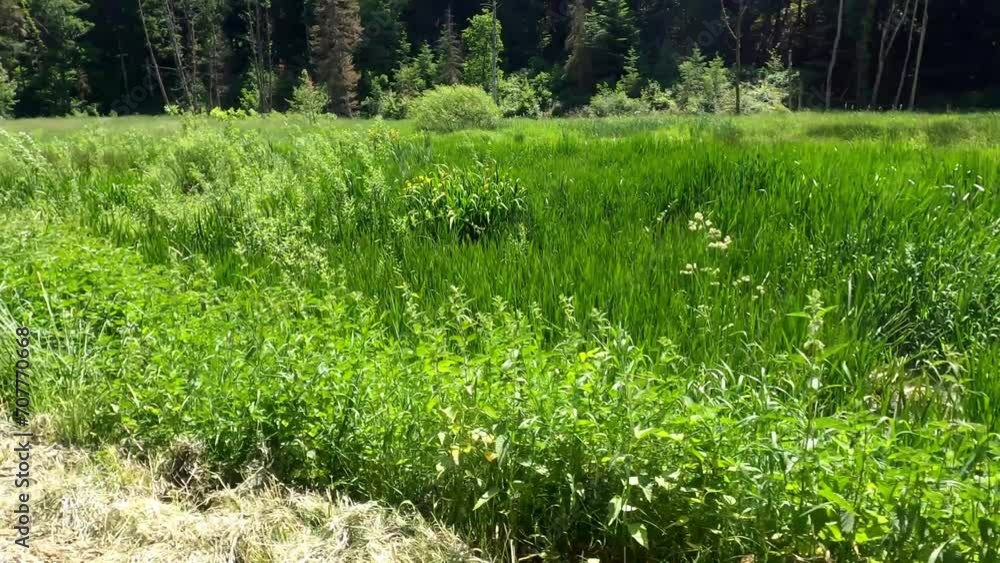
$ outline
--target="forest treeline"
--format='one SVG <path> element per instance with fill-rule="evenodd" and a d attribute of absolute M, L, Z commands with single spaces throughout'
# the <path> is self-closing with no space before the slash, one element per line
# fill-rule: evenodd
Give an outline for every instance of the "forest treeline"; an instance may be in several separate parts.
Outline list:
<path fill-rule="evenodd" d="M 596 93 L 613 90 L 657 101 L 659 91 L 673 96 L 664 106 L 676 105 L 694 61 L 708 81 L 721 70 L 728 82 L 726 111 L 745 112 L 742 88 L 780 72 L 780 104 L 789 108 L 924 109 L 1000 107 L 1000 79 L 990 72 L 1000 67 L 1000 3 L 990 0 L 507 0 L 466 2 L 435 0 L 0 0 L 0 117 L 93 114 L 160 113 L 167 107 L 195 110 L 238 107 L 259 112 L 287 109 L 297 86 L 315 83 L 326 109 L 341 115 L 403 115 L 407 100 L 440 83 L 480 85 L 508 107 L 507 114 L 565 113 L 586 105 Z"/>

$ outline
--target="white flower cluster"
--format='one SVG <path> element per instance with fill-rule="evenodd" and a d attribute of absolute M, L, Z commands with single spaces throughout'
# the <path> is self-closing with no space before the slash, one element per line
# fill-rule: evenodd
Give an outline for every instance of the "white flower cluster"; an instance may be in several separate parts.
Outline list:
<path fill-rule="evenodd" d="M 728 250 L 733 241 L 730 236 L 724 236 L 721 230 L 713 226 L 713 222 L 700 212 L 696 212 L 692 220 L 689 221 L 688 228 L 693 232 L 705 231 L 709 248 L 724 251 Z"/>

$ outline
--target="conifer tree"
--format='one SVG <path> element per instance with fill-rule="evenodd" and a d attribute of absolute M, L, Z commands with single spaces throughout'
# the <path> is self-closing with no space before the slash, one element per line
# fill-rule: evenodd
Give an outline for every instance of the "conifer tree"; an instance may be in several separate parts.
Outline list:
<path fill-rule="evenodd" d="M 359 75 L 354 65 L 354 55 L 360 40 L 362 31 L 357 0 L 318 0 L 315 10 L 315 24 L 311 30 L 310 43 L 313 63 L 321 80 L 329 92 L 332 110 L 340 115 L 353 116 L 357 109 L 357 90 Z"/>
<path fill-rule="evenodd" d="M 450 7 L 445 14 L 445 18 L 437 44 L 438 68 L 438 79 L 439 83 L 452 85 L 457 84 L 461 81 L 462 73 L 462 45 L 455 27 Z"/>
<path fill-rule="evenodd" d="M 591 48 L 587 31 L 587 7 L 584 0 L 574 0 L 570 10 L 570 28 L 566 43 L 566 48 L 568 56 L 565 66 L 566 75 L 581 89 L 589 89 L 592 85 L 592 63 Z"/>

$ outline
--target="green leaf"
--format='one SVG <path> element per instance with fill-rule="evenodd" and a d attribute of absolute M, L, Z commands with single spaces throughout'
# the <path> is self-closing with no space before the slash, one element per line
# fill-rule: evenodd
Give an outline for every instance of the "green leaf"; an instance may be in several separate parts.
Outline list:
<path fill-rule="evenodd" d="M 623 504 L 623 499 L 619 496 L 614 496 L 609 502 L 609 509 L 607 523 L 609 526 L 616 522 L 621 512 Z"/>
<path fill-rule="evenodd" d="M 954 538 L 953 538 L 946 541 L 937 547 L 931 554 L 928 560 L 928 563 L 935 563 L 940 557 L 943 551 L 948 544 L 952 542 Z"/>
<path fill-rule="evenodd" d="M 494 497 L 499 493 L 499 489 L 495 487 L 484 492 L 482 496 L 478 499 L 474 506 L 473 510 L 476 511 L 490 501 Z"/>
<path fill-rule="evenodd" d="M 645 524 L 629 524 L 629 531 L 632 538 L 643 547 L 648 547 L 648 542 L 647 529 Z"/>

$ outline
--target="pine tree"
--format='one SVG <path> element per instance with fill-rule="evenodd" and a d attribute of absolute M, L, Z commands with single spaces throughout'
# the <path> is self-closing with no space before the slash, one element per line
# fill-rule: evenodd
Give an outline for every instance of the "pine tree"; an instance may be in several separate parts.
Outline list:
<path fill-rule="evenodd" d="M 627 0 L 597 0 L 586 21 L 586 32 L 593 51 L 593 61 L 595 77 L 602 82 L 615 82 L 622 76 L 629 52 L 637 44 L 638 32 Z"/>
<path fill-rule="evenodd" d="M 360 0 L 360 13 L 363 24 L 363 34 L 357 58 L 357 66 L 373 76 L 388 75 L 404 60 L 405 55 L 401 56 L 399 48 L 401 41 L 405 41 L 405 25 L 400 19 L 403 1 L 398 0 Z"/>
<path fill-rule="evenodd" d="M 591 48 L 587 32 L 587 8 L 584 0 L 574 0 L 570 12 L 570 28 L 566 43 L 566 48 L 568 56 L 565 66 L 566 75 L 581 89 L 587 90 L 592 87 L 592 57 Z"/>
<path fill-rule="evenodd" d="M 313 62 L 322 81 L 325 85 L 330 96 L 333 111 L 341 115 L 352 116 L 357 112 L 357 90 L 359 75 L 354 66 L 354 55 L 360 40 L 362 31 L 357 0 L 318 0 L 316 7 L 315 18 L 316 24 L 312 27 L 310 42 Z"/>
<path fill-rule="evenodd" d="M 454 25 L 451 9 L 446 10 L 445 18 L 437 44 L 438 68 L 438 79 L 439 83 L 452 85 L 457 84 L 461 81 L 462 73 L 462 45 Z"/>

